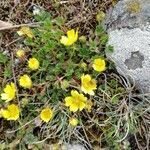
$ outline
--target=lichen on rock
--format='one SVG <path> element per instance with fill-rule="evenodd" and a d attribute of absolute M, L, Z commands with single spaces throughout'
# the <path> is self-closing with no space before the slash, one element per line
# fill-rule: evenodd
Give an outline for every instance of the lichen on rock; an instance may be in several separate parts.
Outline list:
<path fill-rule="evenodd" d="M 145 92 L 145 93 L 150 92 L 150 1 L 148 0 L 122 0 L 117 3 L 114 7 L 110 9 L 107 15 L 106 22 L 105 22 L 107 30 L 109 37 L 108 45 L 112 45 L 114 48 L 114 52 L 112 53 L 108 53 L 106 54 L 108 58 L 115 62 L 118 72 L 124 76 L 135 81 L 136 86 L 141 90 Z M 131 7 L 135 7 L 134 9 Z"/>

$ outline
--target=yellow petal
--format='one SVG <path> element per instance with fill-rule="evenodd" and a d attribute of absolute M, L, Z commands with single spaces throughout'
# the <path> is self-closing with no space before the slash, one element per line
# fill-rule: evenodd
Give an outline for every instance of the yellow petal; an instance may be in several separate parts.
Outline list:
<path fill-rule="evenodd" d="M 10 85 L 6 85 L 6 88 L 5 86 L 4 91 L 5 93 L 9 93 L 10 89 L 11 91 L 11 86 Z"/>
<path fill-rule="evenodd" d="M 73 39 L 69 39 L 68 37 L 68 43 L 67 41 L 66 46 L 69 46 L 73 44 L 74 42 L 74 40 Z"/>
<path fill-rule="evenodd" d="M 17 120 L 19 117 L 19 112 L 20 114 L 19 109 L 19 107 L 17 105 L 13 104 L 12 104 L 8 106 L 7 109 L 8 110 L 10 115 L 7 119 L 8 120 Z"/>
<path fill-rule="evenodd" d="M 71 93 L 72 97 L 75 97 L 79 95 L 79 94 L 76 90 L 72 90 Z"/>
<path fill-rule="evenodd" d="M 21 27 L 21 28 L 18 32 L 17 30 L 18 35 L 23 36 L 21 35 L 26 35 L 31 38 L 35 37 L 34 36 L 32 30 L 28 27 Z"/>
<path fill-rule="evenodd" d="M 70 111 L 75 112 L 79 110 L 81 111 L 85 106 L 87 98 L 82 94 L 79 94 L 76 90 L 72 90 L 71 92 L 71 96 L 70 97 L 66 97 L 65 100 L 66 103 L 64 104 L 69 107 Z"/>
<path fill-rule="evenodd" d="M 2 117 L 6 119 L 8 119 L 10 116 L 10 112 L 8 110 L 4 110 L 0 113 L 2 113 Z"/>
<path fill-rule="evenodd" d="M 81 86 L 81 89 L 85 94 L 94 95 L 94 93 L 93 89 L 87 88 L 87 89 L 83 87 L 85 86 Z"/>
<path fill-rule="evenodd" d="M 8 94 L 4 93 L 1 94 L 1 99 L 4 100 L 10 99 L 8 97 Z"/>
<path fill-rule="evenodd" d="M 17 31 L 18 35 L 21 36 L 25 34 L 20 30 L 21 31 Z"/>
<path fill-rule="evenodd" d="M 78 37 L 78 31 L 74 32 L 76 31 L 74 29 L 70 29 L 72 30 L 67 31 L 67 38 L 66 36 L 62 36 L 60 42 L 66 46 L 70 46 L 71 45 L 75 42 L 77 41 Z"/>
<path fill-rule="evenodd" d="M 78 106 L 76 104 L 72 104 L 71 106 L 70 104 L 70 111 L 75 112 L 78 110 Z"/>
<path fill-rule="evenodd" d="M 89 96 L 90 95 L 94 95 L 95 94 L 94 91 L 90 90 L 92 91 L 88 91 Z"/>
<path fill-rule="evenodd" d="M 16 88 L 14 83 L 10 83 L 9 85 L 8 83 L 4 89 L 4 93 L 1 94 L 1 98 L 4 100 L 9 101 L 15 98 L 15 96 Z"/>
<path fill-rule="evenodd" d="M 86 102 L 87 98 L 87 96 L 86 98 L 83 94 L 79 94 L 79 98 L 84 102 Z"/>
<path fill-rule="evenodd" d="M 88 74 L 84 75 L 84 73 L 81 77 L 81 81 L 84 83 L 85 82 L 89 82 L 91 80 L 91 76 Z"/>
<path fill-rule="evenodd" d="M 91 95 L 94 95 L 94 91 L 92 90 L 95 90 L 97 86 L 96 84 L 96 80 L 91 78 L 92 77 L 88 74 L 84 75 L 82 75 L 81 78 L 81 89 L 84 93 L 88 94 L 87 93 Z"/>
<path fill-rule="evenodd" d="M 74 40 L 76 40 L 73 42 L 76 42 L 78 38 L 78 28 L 77 31 L 76 31 Z"/>
<path fill-rule="evenodd" d="M 76 118 L 70 118 L 69 120 L 69 124 L 71 124 L 73 126 L 77 126 L 77 125 L 79 122 L 80 121 Z"/>
<path fill-rule="evenodd" d="M 75 35 L 75 31 L 76 30 L 72 29 L 68 31 L 67 30 L 67 35 L 69 39 L 74 39 Z"/>
<path fill-rule="evenodd" d="M 8 120 L 17 120 L 19 117 L 19 109 L 17 105 L 13 104 L 10 105 L 6 107 L 8 108 L 4 110 L 2 110 L 2 117 Z"/>
<path fill-rule="evenodd" d="M 86 108 L 88 112 L 92 112 L 91 111 L 93 104 L 94 103 L 90 100 L 89 99 L 86 103 L 85 109 Z"/>
<path fill-rule="evenodd" d="M 68 38 L 66 36 L 62 36 L 60 42 L 65 45 L 67 45 L 68 42 Z"/>
<path fill-rule="evenodd" d="M 79 106 L 79 110 L 81 111 L 85 108 L 86 104 L 83 102 L 81 102 Z"/>
<path fill-rule="evenodd" d="M 20 58 L 25 56 L 25 54 L 24 50 L 21 50 L 21 49 L 17 51 L 16 54 L 17 57 Z"/>
<path fill-rule="evenodd" d="M 16 91 L 16 89 L 15 84 L 11 82 L 11 86 L 14 91 Z"/>
<path fill-rule="evenodd" d="M 72 97 L 66 97 L 65 100 L 65 106 L 70 106 L 72 103 Z"/>
<path fill-rule="evenodd" d="M 71 31 L 70 29 L 67 33 L 68 39 L 68 43 L 66 44 L 71 45 L 77 41 L 78 35 L 78 31 L 74 32 L 76 31 L 73 29 Z"/>
<path fill-rule="evenodd" d="M 27 33 L 26 35 L 31 38 L 33 38 L 34 37 L 32 33 Z"/>

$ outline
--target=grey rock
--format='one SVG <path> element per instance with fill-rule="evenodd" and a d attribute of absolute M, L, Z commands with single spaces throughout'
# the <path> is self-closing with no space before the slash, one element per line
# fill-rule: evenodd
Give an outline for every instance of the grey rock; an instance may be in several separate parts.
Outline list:
<path fill-rule="evenodd" d="M 86 150 L 84 146 L 80 144 L 69 144 L 66 146 L 66 150 Z"/>
<path fill-rule="evenodd" d="M 114 48 L 114 52 L 112 53 L 108 53 L 106 54 L 108 58 L 115 62 L 118 72 L 124 76 L 130 79 L 133 79 L 130 81 L 134 81 L 136 86 L 145 93 L 150 93 L 150 0 L 123 0 L 119 2 L 118 3 L 114 8 L 109 11 L 107 17 L 106 21 L 106 25 L 109 36 L 109 38 L 108 45 L 112 45 Z M 139 10 L 136 12 L 130 12 L 128 6 L 132 2 L 137 2 L 139 5 Z"/>
<path fill-rule="evenodd" d="M 111 30 L 125 28 L 125 27 L 129 28 L 142 27 L 150 23 L 150 0 L 121 0 L 113 7 L 115 8 L 111 8 L 107 14 L 106 20 L 105 22 L 108 30 Z"/>

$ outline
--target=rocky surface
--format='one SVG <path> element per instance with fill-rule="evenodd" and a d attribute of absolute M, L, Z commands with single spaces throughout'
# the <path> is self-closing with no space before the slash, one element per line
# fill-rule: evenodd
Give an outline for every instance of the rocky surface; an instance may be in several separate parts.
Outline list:
<path fill-rule="evenodd" d="M 121 0 L 113 7 L 115 8 L 110 8 L 109 12 L 107 14 L 106 23 L 105 21 L 108 31 L 118 29 L 124 28 L 128 28 L 131 29 L 140 27 L 140 28 L 150 23 L 150 0 Z"/>
<path fill-rule="evenodd" d="M 118 2 L 114 8 L 109 10 L 106 20 L 106 26 L 109 36 L 109 40 L 108 45 L 112 45 L 114 48 L 114 52 L 112 53 L 107 53 L 107 57 L 113 61 L 115 62 L 118 72 L 124 76 L 129 78 L 132 79 L 135 83 L 137 87 L 141 90 L 146 93 L 150 93 L 150 0 L 123 0 Z"/>
<path fill-rule="evenodd" d="M 69 144 L 68 146 L 67 144 L 66 150 L 87 150 L 84 148 L 85 147 L 79 144 Z"/>

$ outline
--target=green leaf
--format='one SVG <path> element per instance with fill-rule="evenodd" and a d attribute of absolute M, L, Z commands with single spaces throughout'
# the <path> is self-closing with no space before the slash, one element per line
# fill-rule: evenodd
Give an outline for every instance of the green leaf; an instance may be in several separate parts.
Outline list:
<path fill-rule="evenodd" d="M 49 30 L 51 30 L 52 26 L 52 20 L 51 22 L 50 18 L 46 18 L 48 19 L 45 19 L 44 24 L 44 29 Z"/>
<path fill-rule="evenodd" d="M 114 95 L 111 99 L 112 104 L 117 104 L 119 101 L 119 97 L 116 95 Z"/>
<path fill-rule="evenodd" d="M 4 55 L 1 51 L 0 53 L 0 63 L 1 63 L 5 64 L 8 60 L 8 56 Z"/>
<path fill-rule="evenodd" d="M 64 18 L 60 17 L 56 17 L 58 18 L 55 18 L 54 23 L 59 26 L 60 26 L 61 28 L 62 24 L 66 23 L 65 22 Z"/>
<path fill-rule="evenodd" d="M 105 32 L 105 31 L 102 25 L 100 24 L 96 26 L 95 34 L 98 36 L 99 36 Z"/>
<path fill-rule="evenodd" d="M 49 12 L 43 12 L 45 11 L 42 12 L 38 15 L 35 16 L 35 20 L 37 21 L 41 21 L 39 22 L 43 21 L 48 18 L 49 18 L 50 20 L 51 16 Z"/>
<path fill-rule="evenodd" d="M 90 46 L 90 50 L 93 51 L 97 48 L 97 43 L 98 45 L 97 41 L 93 40 L 90 40 L 89 42 Z"/>
<path fill-rule="evenodd" d="M 26 134 L 23 139 L 23 140 L 26 144 L 30 144 L 34 142 L 38 141 L 37 137 L 34 136 L 33 133 L 26 133 Z"/>
<path fill-rule="evenodd" d="M 88 49 L 90 48 L 84 47 L 82 48 L 80 48 L 79 51 L 79 56 L 83 58 L 89 58 L 91 53 L 92 52 Z"/>
<path fill-rule="evenodd" d="M 103 34 L 100 38 L 100 41 L 101 45 L 105 45 L 108 41 L 108 35 L 107 34 Z"/>
<path fill-rule="evenodd" d="M 111 53 L 114 52 L 114 47 L 110 45 L 109 45 L 105 48 L 105 52 Z"/>
<path fill-rule="evenodd" d="M 5 67 L 4 73 L 4 77 L 9 78 L 13 77 L 12 76 L 12 71 L 11 64 L 9 64 L 9 65 Z"/>

